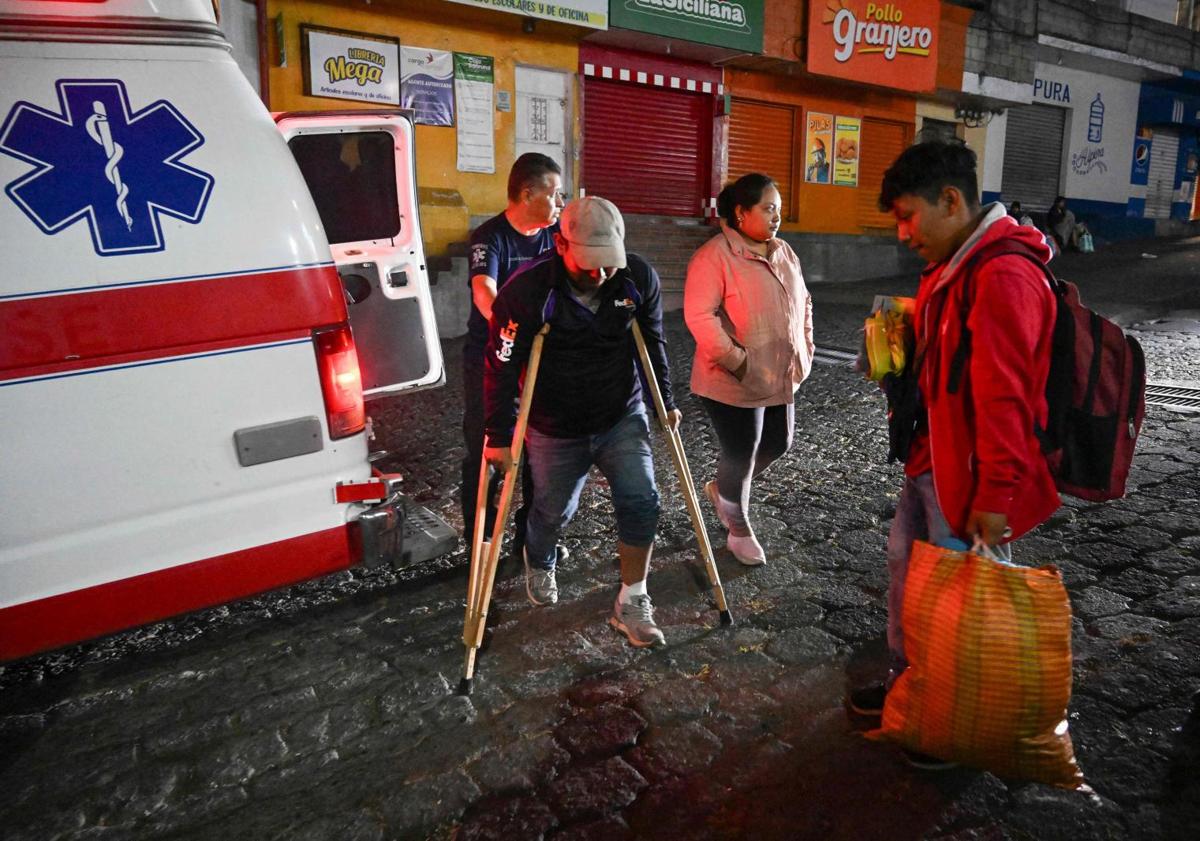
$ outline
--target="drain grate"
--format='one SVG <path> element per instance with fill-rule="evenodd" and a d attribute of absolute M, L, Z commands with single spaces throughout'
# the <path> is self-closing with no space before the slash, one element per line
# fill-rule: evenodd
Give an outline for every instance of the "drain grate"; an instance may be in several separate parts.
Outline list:
<path fill-rule="evenodd" d="M 1200 388 L 1168 385 L 1161 383 L 1147 383 L 1146 392 L 1146 404 L 1183 412 L 1200 412 Z"/>

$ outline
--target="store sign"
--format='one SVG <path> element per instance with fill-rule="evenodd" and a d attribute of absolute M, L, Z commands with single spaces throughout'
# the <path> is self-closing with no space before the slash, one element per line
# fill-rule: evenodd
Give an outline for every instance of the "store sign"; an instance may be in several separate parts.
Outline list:
<path fill-rule="evenodd" d="M 808 68 L 811 73 L 879 85 L 885 82 L 889 87 L 914 91 L 932 91 L 936 85 L 938 30 L 940 15 L 940 0 L 899 0 L 887 3 L 868 2 L 864 0 L 810 0 L 808 43 Z"/>
<path fill-rule="evenodd" d="M 756 53 L 762 53 L 764 0 L 611 0 L 611 25 L 625 29 Z"/>
<path fill-rule="evenodd" d="M 305 95 L 365 101 L 377 104 L 400 105 L 400 77 L 399 44 L 397 39 L 358 33 L 329 30 L 301 25 L 303 47 Z"/>
<path fill-rule="evenodd" d="M 516 14 L 523 16 L 548 20 L 602 30 L 608 28 L 608 12 L 609 0 L 555 0 L 555 2 L 544 2 L 540 0 L 449 0 L 452 2 Z"/>

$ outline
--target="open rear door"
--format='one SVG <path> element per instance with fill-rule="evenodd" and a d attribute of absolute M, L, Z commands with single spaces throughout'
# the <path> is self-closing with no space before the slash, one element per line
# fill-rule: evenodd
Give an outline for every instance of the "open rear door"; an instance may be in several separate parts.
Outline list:
<path fill-rule="evenodd" d="M 383 111 L 332 111 L 276 114 L 276 123 L 294 156 L 313 196 L 345 289 L 349 318 L 358 350 L 366 400 L 441 385 L 446 378 L 430 291 L 418 213 L 413 122 L 404 110 Z"/>

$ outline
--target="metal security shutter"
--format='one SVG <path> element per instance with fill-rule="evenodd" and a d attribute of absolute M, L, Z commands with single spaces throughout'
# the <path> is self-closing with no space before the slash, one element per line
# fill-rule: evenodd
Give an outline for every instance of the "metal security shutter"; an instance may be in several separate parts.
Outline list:
<path fill-rule="evenodd" d="M 582 182 L 587 194 L 601 196 L 614 202 L 622 212 L 682 216 L 699 216 L 709 192 L 713 97 L 587 78 L 584 84 Z"/>
<path fill-rule="evenodd" d="M 1174 183 L 1178 157 L 1179 135 L 1177 130 L 1155 128 L 1152 139 L 1145 211 L 1145 218 L 1169 218 L 1174 194 Z"/>
<path fill-rule="evenodd" d="M 1019 201 L 1025 210 L 1047 211 L 1059 193 L 1065 119 L 1065 109 L 1041 105 L 1024 105 L 1008 109 L 1001 191 L 1005 202 Z"/>
<path fill-rule="evenodd" d="M 796 144 L 794 138 L 798 109 L 794 107 L 760 103 L 733 99 L 729 125 L 728 158 L 728 178 L 730 183 L 746 173 L 757 172 L 774 178 L 780 193 L 783 219 L 792 221 L 796 220 L 796 208 L 792 205 L 794 161 Z"/>
<path fill-rule="evenodd" d="M 860 147 L 859 180 L 856 199 L 858 223 L 861 227 L 895 228 L 895 220 L 891 215 L 878 211 L 878 200 L 884 173 L 911 142 L 913 130 L 912 124 L 866 118 L 862 121 L 862 133 Z"/>

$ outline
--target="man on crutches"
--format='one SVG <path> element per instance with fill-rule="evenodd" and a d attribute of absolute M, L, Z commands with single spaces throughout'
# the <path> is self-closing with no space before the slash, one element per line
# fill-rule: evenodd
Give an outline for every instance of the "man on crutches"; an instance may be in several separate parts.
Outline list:
<path fill-rule="evenodd" d="M 560 534 L 575 513 L 589 469 L 596 464 L 610 484 L 617 523 L 622 585 L 609 623 L 639 648 L 664 643 L 663 635 L 655 623 L 646 581 L 659 513 L 646 410 L 636 361 L 638 352 L 630 328 L 635 319 L 644 337 L 671 428 L 676 429 L 682 416 L 673 402 L 662 322 L 658 273 L 643 259 L 624 250 L 624 221 L 614 204 L 595 196 L 569 203 L 560 218 L 561 231 L 555 237 L 556 254 L 529 265 L 502 288 L 494 304 L 484 379 L 487 438 L 483 456 L 500 471 L 511 465 L 515 396 L 535 336 L 548 324 L 537 379 L 530 406 L 524 446 L 535 489 L 528 519 L 524 555 L 528 598 L 536 605 L 554 604 L 558 597 L 555 548 Z"/>

